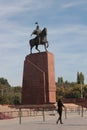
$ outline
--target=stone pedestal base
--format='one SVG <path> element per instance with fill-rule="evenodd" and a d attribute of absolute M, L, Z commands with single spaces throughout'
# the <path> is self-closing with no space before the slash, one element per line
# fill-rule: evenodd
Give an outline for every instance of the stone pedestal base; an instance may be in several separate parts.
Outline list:
<path fill-rule="evenodd" d="M 52 53 L 48 52 L 42 52 L 40 53 L 31 54 L 27 56 L 26 57 L 24 63 L 23 81 L 22 88 L 22 104 L 26 105 L 33 104 L 44 104 L 55 103 L 56 101 L 56 89 L 55 82 L 54 65 L 54 57 Z"/>

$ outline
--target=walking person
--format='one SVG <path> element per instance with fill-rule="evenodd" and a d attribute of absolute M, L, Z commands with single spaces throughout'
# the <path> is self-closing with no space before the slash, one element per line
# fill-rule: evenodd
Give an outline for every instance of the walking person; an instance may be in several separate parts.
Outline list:
<path fill-rule="evenodd" d="M 65 109 L 65 107 L 62 102 L 60 98 L 57 103 L 57 107 L 58 107 L 57 111 L 59 115 L 59 116 L 56 122 L 58 124 L 59 120 L 61 125 L 62 123 L 63 125 L 62 118 L 62 112 L 63 108 L 62 110 L 63 106 Z"/>

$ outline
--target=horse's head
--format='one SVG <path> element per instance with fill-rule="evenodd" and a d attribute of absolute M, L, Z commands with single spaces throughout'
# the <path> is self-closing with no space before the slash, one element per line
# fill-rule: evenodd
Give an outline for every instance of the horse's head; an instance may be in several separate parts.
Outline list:
<path fill-rule="evenodd" d="M 47 28 L 44 28 L 43 31 L 44 34 L 47 35 Z"/>

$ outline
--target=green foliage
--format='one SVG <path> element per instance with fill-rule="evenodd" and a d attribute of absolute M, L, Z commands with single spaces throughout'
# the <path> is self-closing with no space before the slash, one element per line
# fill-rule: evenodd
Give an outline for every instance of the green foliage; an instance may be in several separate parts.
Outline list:
<path fill-rule="evenodd" d="M 20 86 L 12 87 L 10 86 L 7 80 L 8 79 L 0 78 L 0 104 L 20 104 L 21 102 L 21 87 Z"/>
<path fill-rule="evenodd" d="M 87 98 L 87 85 L 84 85 L 83 90 L 83 97 Z"/>
<path fill-rule="evenodd" d="M 84 84 L 84 76 L 82 72 L 78 73 L 80 72 L 77 72 L 77 84 Z"/>
<path fill-rule="evenodd" d="M 64 84 L 61 86 L 62 85 L 57 86 L 56 92 L 56 96 L 57 100 L 59 97 L 66 98 L 81 98 L 81 84 L 71 83 L 66 84 L 68 85 Z M 86 98 L 87 96 L 87 85 L 82 85 L 82 93 L 84 98 Z"/>
<path fill-rule="evenodd" d="M 56 96 L 57 100 L 59 97 L 66 98 L 81 98 L 81 93 L 83 97 L 87 97 L 87 85 L 84 85 L 84 76 L 82 72 L 77 72 L 77 82 L 76 83 L 74 82 L 71 83 L 66 80 L 65 82 L 64 82 L 62 77 L 59 77 L 57 82 L 56 85 L 57 89 L 56 90 Z"/>
<path fill-rule="evenodd" d="M 14 94 L 10 94 L 8 97 L 9 103 L 10 104 L 18 105 L 21 104 L 21 93 L 17 94 L 18 93 Z"/>
<path fill-rule="evenodd" d="M 16 95 L 14 97 L 13 104 L 18 105 L 22 104 L 21 103 L 21 101 L 20 96 Z"/>
<path fill-rule="evenodd" d="M 21 87 L 17 86 L 15 87 L 13 87 L 14 94 L 15 93 L 20 93 L 21 91 Z"/>
<path fill-rule="evenodd" d="M 63 84 L 63 77 L 58 77 L 58 82 L 56 83 L 60 84 Z"/>
<path fill-rule="evenodd" d="M 7 80 L 8 79 L 6 79 L 2 77 L 1 79 L 0 77 L 0 87 L 2 85 L 6 85 L 8 87 L 9 86 L 10 88 L 10 85 Z"/>
<path fill-rule="evenodd" d="M 8 104 L 9 102 L 7 96 L 0 96 L 0 104 Z"/>

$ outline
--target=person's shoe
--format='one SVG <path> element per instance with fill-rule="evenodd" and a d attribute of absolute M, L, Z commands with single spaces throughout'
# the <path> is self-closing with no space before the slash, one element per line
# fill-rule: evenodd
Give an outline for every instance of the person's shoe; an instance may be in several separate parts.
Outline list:
<path fill-rule="evenodd" d="M 63 122 L 60 122 L 60 124 L 63 124 Z"/>

